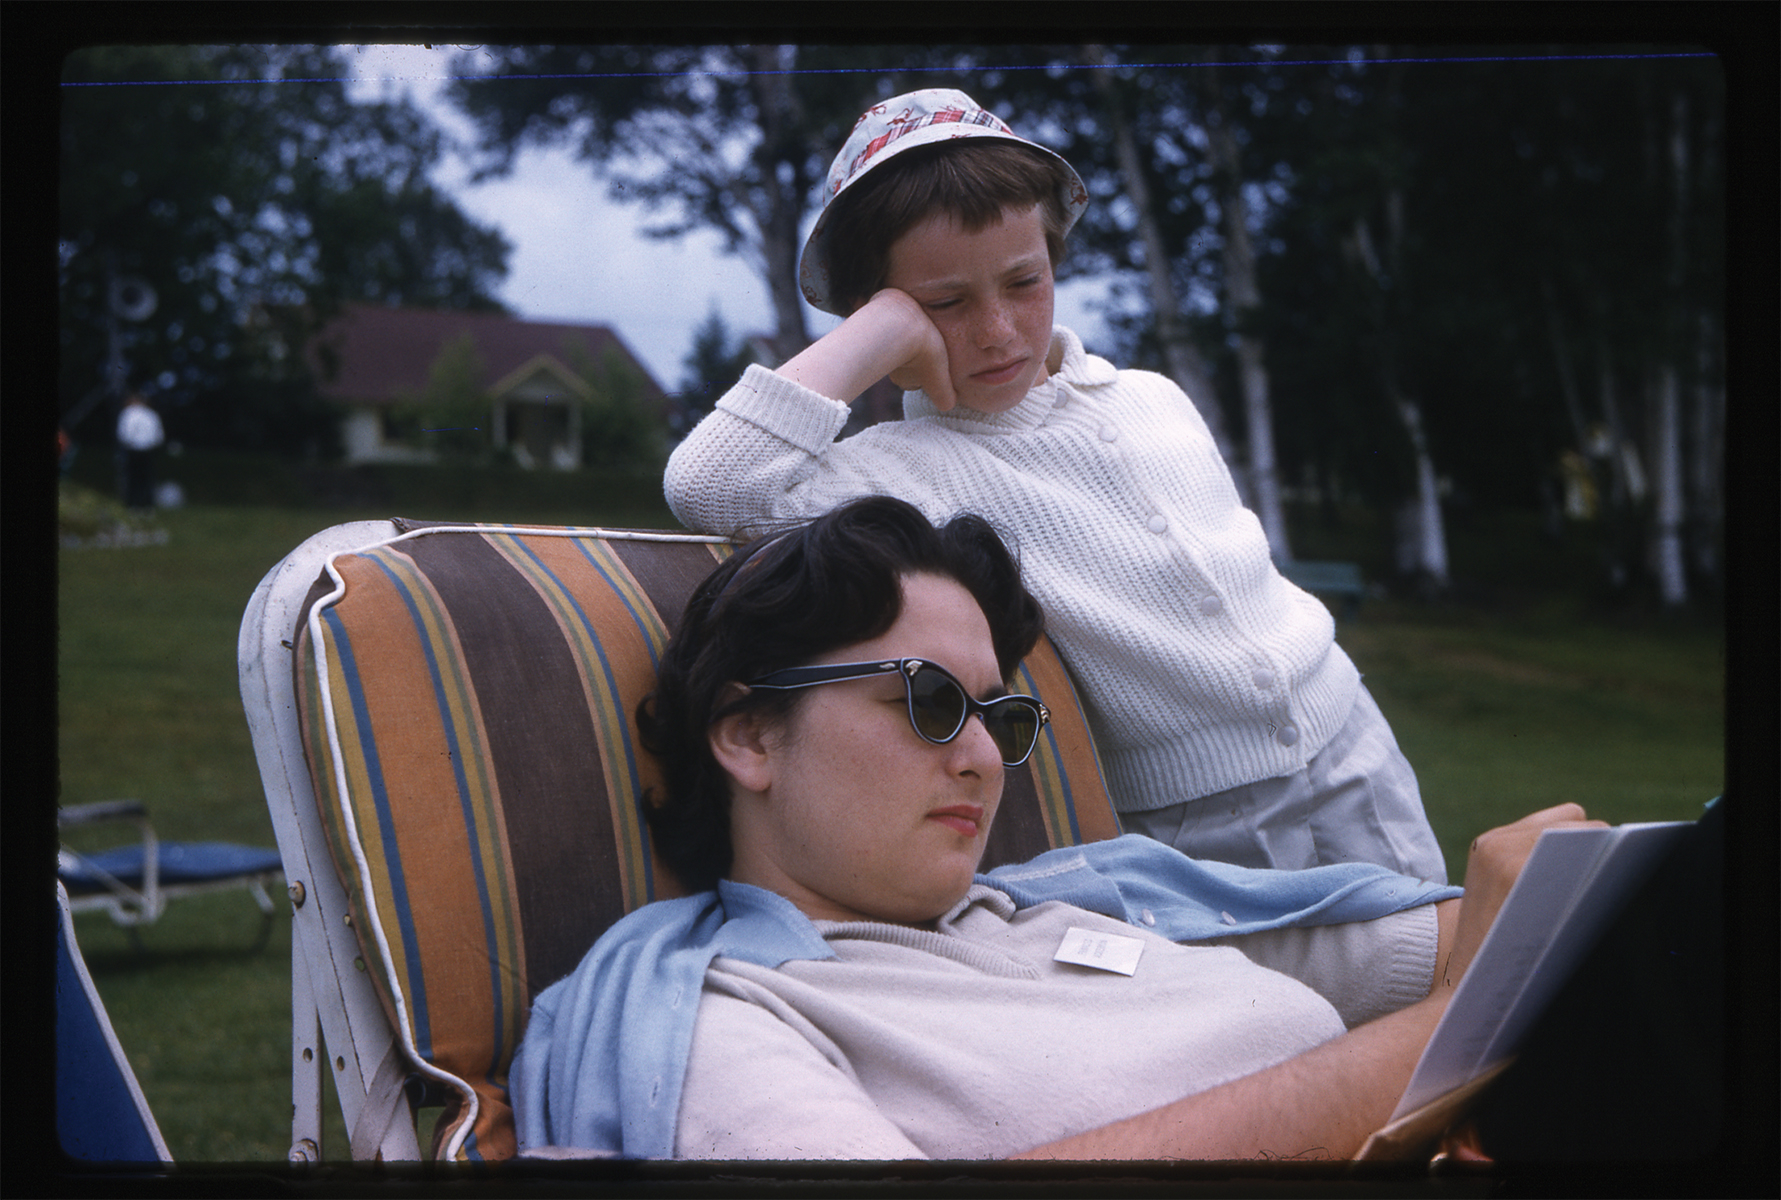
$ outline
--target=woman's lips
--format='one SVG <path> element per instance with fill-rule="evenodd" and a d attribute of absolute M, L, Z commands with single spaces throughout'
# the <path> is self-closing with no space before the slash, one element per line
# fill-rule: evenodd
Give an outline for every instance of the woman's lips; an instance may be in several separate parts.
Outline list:
<path fill-rule="evenodd" d="M 980 829 L 984 811 L 980 806 L 970 805 L 960 805 L 935 810 L 927 814 L 928 818 L 946 826 L 965 837 L 975 837 Z"/>

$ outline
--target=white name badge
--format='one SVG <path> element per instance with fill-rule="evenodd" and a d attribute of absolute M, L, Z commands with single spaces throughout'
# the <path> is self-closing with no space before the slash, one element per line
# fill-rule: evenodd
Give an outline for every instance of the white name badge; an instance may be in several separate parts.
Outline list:
<path fill-rule="evenodd" d="M 1141 939 L 1077 927 L 1070 927 L 1054 957 L 1055 961 L 1094 968 L 1129 976 L 1134 975 L 1145 944 Z"/>

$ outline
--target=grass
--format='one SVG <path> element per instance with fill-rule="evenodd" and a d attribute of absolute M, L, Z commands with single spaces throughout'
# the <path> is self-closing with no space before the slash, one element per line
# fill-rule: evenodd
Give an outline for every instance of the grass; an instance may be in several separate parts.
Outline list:
<path fill-rule="evenodd" d="M 1596 627 L 1526 629 L 1466 620 L 1388 618 L 1383 615 L 1344 627 L 1339 638 L 1359 666 L 1418 775 L 1426 810 L 1442 844 L 1452 879 L 1462 878 L 1467 847 L 1478 832 L 1521 814 L 1571 799 L 1612 823 L 1694 818 L 1724 783 L 1723 644 L 1716 630 L 1684 629 L 1633 634 Z"/>
<path fill-rule="evenodd" d="M 1474 607 L 1421 608 L 1376 601 L 1339 631 L 1421 775 L 1425 801 L 1457 878 L 1466 846 L 1478 832 L 1533 809 L 1571 798 L 1612 821 L 1693 817 L 1723 783 L 1723 639 L 1718 630 L 1679 623 L 1607 622 L 1552 603 L 1511 614 Z M 235 643 L 241 613 L 254 586 L 285 552 L 325 525 L 394 512 L 443 518 L 665 527 L 673 524 L 652 489 L 624 479 L 603 489 L 585 484 L 586 503 L 565 495 L 533 496 L 512 507 L 467 493 L 437 504 L 406 494 L 400 506 L 342 510 L 198 505 L 161 515 L 166 544 L 116 549 L 62 549 L 59 570 L 59 791 L 63 804 L 128 797 L 146 802 L 161 837 L 274 844 L 235 682 Z M 183 900 L 135 943 L 102 917 L 81 917 L 76 926 L 90 969 L 176 1161 L 283 1161 L 289 1138 L 289 921 L 282 909 L 262 946 L 259 913 L 243 894 Z M 329 1158 L 346 1157 L 345 1130 L 330 1106 Z M 112 843 L 102 830 L 75 843 L 84 849 Z"/>

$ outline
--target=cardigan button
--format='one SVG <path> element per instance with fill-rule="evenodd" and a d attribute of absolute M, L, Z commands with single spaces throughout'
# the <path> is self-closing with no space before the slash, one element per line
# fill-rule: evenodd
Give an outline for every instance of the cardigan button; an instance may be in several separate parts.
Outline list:
<path fill-rule="evenodd" d="M 1110 425 L 1103 425 L 1099 431 L 1099 435 L 1102 441 L 1111 443 L 1116 440 L 1119 435 L 1118 431 L 1114 426 Z"/>
<path fill-rule="evenodd" d="M 1223 603 L 1217 595 L 1208 595 L 1200 601 L 1199 608 L 1202 615 L 1208 617 L 1215 617 L 1223 611 Z"/>
<path fill-rule="evenodd" d="M 1296 744 L 1299 739 L 1299 731 L 1292 724 L 1286 724 L 1279 727 L 1275 735 L 1277 742 L 1284 747 L 1290 748 Z"/>
<path fill-rule="evenodd" d="M 1161 534 L 1167 531 L 1169 524 L 1167 518 L 1160 514 L 1150 516 L 1147 522 L 1147 528 L 1154 534 Z"/>
<path fill-rule="evenodd" d="M 1264 667 L 1255 669 L 1253 676 L 1254 683 L 1257 688 L 1263 690 L 1270 689 L 1274 684 L 1275 676 L 1273 671 Z"/>

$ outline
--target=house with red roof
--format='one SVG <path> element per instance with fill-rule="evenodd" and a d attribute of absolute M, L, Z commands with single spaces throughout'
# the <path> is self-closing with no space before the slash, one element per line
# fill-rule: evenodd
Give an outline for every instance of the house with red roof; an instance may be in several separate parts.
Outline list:
<path fill-rule="evenodd" d="M 487 401 L 486 432 L 494 447 L 507 449 L 521 466 L 572 469 L 582 463 L 581 414 L 595 387 L 583 374 L 587 366 L 613 362 L 638 374 L 648 403 L 660 406 L 668 402 L 658 384 L 612 329 L 602 326 L 523 321 L 499 313 L 406 309 L 353 304 L 319 333 L 309 348 L 321 394 L 344 409 L 343 442 L 348 463 L 428 461 L 434 456 L 403 423 L 404 412 L 427 389 L 434 367 L 448 348 L 467 340 L 473 347 Z"/>

